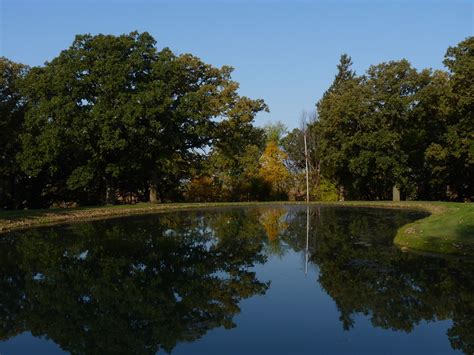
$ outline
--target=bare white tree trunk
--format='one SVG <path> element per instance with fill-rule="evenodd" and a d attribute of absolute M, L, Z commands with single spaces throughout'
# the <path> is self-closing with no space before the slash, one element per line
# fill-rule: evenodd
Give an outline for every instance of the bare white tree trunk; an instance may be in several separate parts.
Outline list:
<path fill-rule="evenodd" d="M 306 202 L 309 203 L 309 174 L 308 159 L 307 140 L 307 130 L 305 126 L 304 137 L 305 156 L 306 170 Z"/>

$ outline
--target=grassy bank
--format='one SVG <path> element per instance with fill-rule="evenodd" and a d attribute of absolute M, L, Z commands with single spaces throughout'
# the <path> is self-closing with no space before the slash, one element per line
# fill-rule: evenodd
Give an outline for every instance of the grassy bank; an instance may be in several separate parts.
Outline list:
<path fill-rule="evenodd" d="M 403 208 L 427 211 L 432 215 L 400 228 L 395 238 L 394 243 L 404 249 L 406 248 L 439 253 L 474 255 L 474 203 L 420 202 L 411 201 L 397 202 L 384 201 L 372 202 L 355 201 L 348 202 L 324 203 L 328 205 L 340 206 L 386 208 Z M 114 217 L 128 215 L 166 212 L 209 207 L 244 206 L 249 205 L 291 204 L 291 202 L 260 202 L 258 203 L 189 203 L 167 204 L 154 204 L 142 203 L 134 205 L 107 206 L 95 207 L 84 207 L 68 209 L 58 209 L 15 211 L 0 211 L 0 232 L 45 225 Z"/>
<path fill-rule="evenodd" d="M 407 248 L 431 252 L 440 253 L 464 255 L 474 255 L 474 203 L 435 203 L 425 208 L 432 214 L 425 218 L 404 226 L 399 229 L 394 241 L 395 244 L 403 248 Z"/>
<path fill-rule="evenodd" d="M 409 249 L 427 252 L 448 254 L 465 255 L 474 256 L 474 203 L 436 202 L 408 201 L 396 202 L 387 201 L 373 202 L 356 201 L 336 203 L 340 205 L 353 206 L 401 208 L 416 210 L 421 210 L 429 212 L 430 216 L 406 225 L 399 229 L 393 243 L 403 250 Z"/>

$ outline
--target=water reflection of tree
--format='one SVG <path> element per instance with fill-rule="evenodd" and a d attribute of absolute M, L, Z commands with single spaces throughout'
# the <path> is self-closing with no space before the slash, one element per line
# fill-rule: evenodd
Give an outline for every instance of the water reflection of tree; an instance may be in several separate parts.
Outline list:
<path fill-rule="evenodd" d="M 452 318 L 453 323 L 447 334 L 453 348 L 458 349 L 470 354 L 474 352 L 474 262 L 466 260 L 433 257 L 402 253 L 392 246 L 393 237 L 398 226 L 408 221 L 407 214 L 399 211 L 351 210 L 324 208 L 318 212 L 314 207 L 311 214 L 312 226 L 311 261 L 320 267 L 319 282 L 334 300 L 340 312 L 340 318 L 345 330 L 354 327 L 354 316 L 359 313 L 369 316 L 373 326 L 410 332 L 422 321 L 432 321 Z M 282 237 L 287 244 L 299 251 L 304 250 L 306 214 L 304 210 L 294 212 L 289 227 Z"/>
<path fill-rule="evenodd" d="M 28 329 L 35 335 L 46 335 L 66 350 L 75 353 L 154 353 L 161 348 L 170 351 L 178 342 L 195 340 L 211 329 L 219 326 L 234 327 L 233 316 L 241 311 L 238 305 L 241 299 L 264 293 L 269 285 L 259 281 L 249 267 L 265 261 L 260 238 L 251 238 L 243 232 L 229 235 L 218 234 L 218 218 L 214 218 L 215 229 L 211 229 L 204 214 L 176 214 L 169 217 L 118 220 L 76 225 L 67 230 L 45 229 L 13 234 L 2 239 L 0 259 L 0 314 L 1 320 L 0 339 L 6 339 Z M 231 222 L 245 224 L 245 215 L 234 216 Z"/>
<path fill-rule="evenodd" d="M 267 235 L 266 246 L 267 252 L 273 255 L 282 256 L 286 253 L 287 247 L 282 243 L 280 239 L 288 227 L 289 224 L 286 218 L 288 214 L 288 209 L 279 207 L 281 208 L 268 208 L 262 209 L 258 211 L 259 215 L 258 219 L 265 231 L 266 237 Z"/>
<path fill-rule="evenodd" d="M 47 335 L 64 349 L 75 353 L 98 352 L 152 353 L 161 348 L 171 351 L 178 342 L 196 340 L 215 326 L 233 327 L 233 315 L 239 313 L 239 300 L 266 292 L 268 285 L 259 281 L 250 267 L 265 260 L 264 253 L 283 254 L 288 247 L 303 252 L 306 248 L 306 208 L 293 207 L 286 209 L 231 209 L 213 212 L 164 215 L 157 218 L 137 218 L 75 225 L 68 230 L 46 229 L 9 235 L 0 239 L 0 341 L 28 330 L 35 335 Z M 349 329 L 355 326 L 354 319 L 357 314 L 366 314 L 374 326 L 410 332 L 422 321 L 452 319 L 453 323 L 447 334 L 453 348 L 474 354 L 474 264 L 466 260 L 439 258 L 401 253 L 391 245 L 396 228 L 413 218 L 402 211 L 359 210 L 311 207 L 310 212 L 311 227 L 308 245 L 312 262 L 320 268 L 319 281 L 338 306 L 343 327 Z"/>

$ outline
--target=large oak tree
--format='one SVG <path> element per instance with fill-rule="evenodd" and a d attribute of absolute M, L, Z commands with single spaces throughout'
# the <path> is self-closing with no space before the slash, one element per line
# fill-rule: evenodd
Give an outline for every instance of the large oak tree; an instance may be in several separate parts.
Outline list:
<path fill-rule="evenodd" d="M 149 187 L 151 202 L 163 199 L 170 183 L 175 186 L 201 149 L 214 144 L 230 132 L 248 129 L 256 113 L 265 108 L 264 102 L 243 97 L 237 93 L 238 84 L 231 79 L 232 67 L 216 68 L 189 54 L 177 55 L 167 48 L 158 51 L 155 40 L 148 34 L 134 32 L 127 35 L 85 35 L 77 36 L 72 45 L 43 67 L 33 68 L 26 79 L 24 87 L 28 102 L 21 159 L 24 170 L 33 176 L 43 175 L 49 182 L 47 193 L 93 201 L 98 198 L 113 204 L 117 188 L 135 191 Z"/>

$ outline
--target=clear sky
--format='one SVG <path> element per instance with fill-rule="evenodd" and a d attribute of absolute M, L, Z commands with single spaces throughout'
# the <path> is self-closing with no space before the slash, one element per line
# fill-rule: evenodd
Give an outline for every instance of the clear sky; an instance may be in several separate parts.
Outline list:
<path fill-rule="evenodd" d="M 264 98 L 272 112 L 257 116 L 257 124 L 280 120 L 291 128 L 297 126 L 302 109 L 311 110 L 333 79 L 340 54 L 345 53 L 351 54 L 357 73 L 363 73 L 369 65 L 391 60 L 406 58 L 417 68 L 442 68 L 442 60 L 447 47 L 473 35 L 473 1 L 459 0 L 434 1 L 424 0 L 385 1 L 381 0 L 365 1 L 350 0 L 340 1 L 256 0 L 252 1 L 224 0 L 162 1 L 126 0 L 0 0 L 0 55 L 30 65 L 40 65 L 54 57 L 71 44 L 77 33 L 92 33 L 122 34 L 136 30 L 150 32 L 158 42 L 158 48 L 166 46 L 178 53 L 189 52 L 216 66 L 227 64 L 235 68 L 233 78 L 241 84 L 240 94 L 255 98 Z"/>

